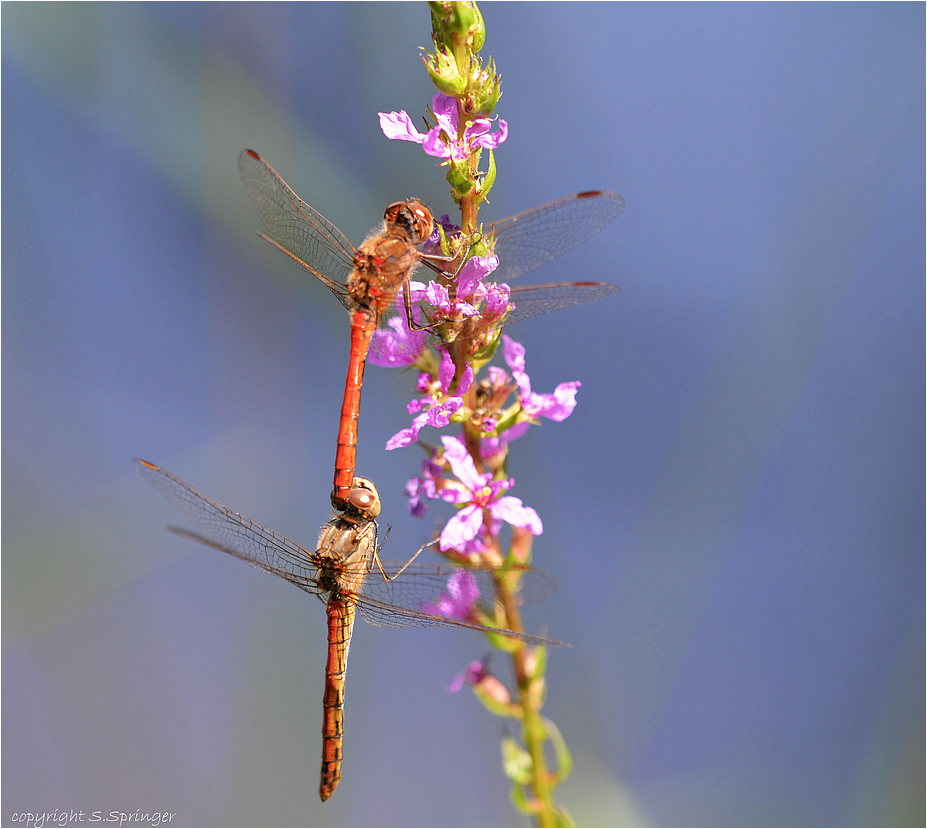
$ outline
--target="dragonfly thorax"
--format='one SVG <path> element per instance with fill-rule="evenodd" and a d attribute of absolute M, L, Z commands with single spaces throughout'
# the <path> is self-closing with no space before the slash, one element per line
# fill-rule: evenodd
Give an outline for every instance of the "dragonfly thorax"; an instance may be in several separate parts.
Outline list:
<path fill-rule="evenodd" d="M 371 568 L 372 560 L 351 558 L 344 560 L 333 558 L 321 557 L 315 579 L 315 584 L 320 594 L 327 594 L 331 598 L 343 598 L 354 593 L 359 590 Z"/>

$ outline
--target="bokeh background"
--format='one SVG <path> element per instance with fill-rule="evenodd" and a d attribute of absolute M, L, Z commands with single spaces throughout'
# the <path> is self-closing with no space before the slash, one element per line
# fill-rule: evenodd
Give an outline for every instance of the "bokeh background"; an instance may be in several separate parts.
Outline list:
<path fill-rule="evenodd" d="M 582 825 L 923 825 L 925 818 L 924 396 L 925 214 L 923 4 L 523 4 L 485 4 L 486 50 L 502 71 L 504 94 L 497 111 L 511 125 L 486 220 L 580 189 L 612 188 L 629 206 L 611 227 L 537 276 L 543 280 L 600 278 L 621 285 L 615 298 L 515 325 L 537 391 L 581 379 L 578 409 L 567 422 L 534 429 L 511 454 L 516 491 L 546 522 L 535 562 L 559 576 L 560 591 L 528 611 L 529 623 L 575 645 L 551 654 L 547 713 L 563 731 L 577 762 L 558 798 Z M 325 518 L 348 339 L 347 317 L 331 296 L 253 235 L 259 225 L 235 168 L 240 149 L 257 148 L 299 193 L 359 241 L 391 200 L 417 194 L 442 212 L 452 208 L 441 170 L 414 145 L 384 140 L 375 113 L 404 108 L 418 119 L 433 94 L 416 50 L 431 43 L 425 4 L 2 4 L 2 485 L 2 823 L 20 811 L 172 811 L 175 825 L 524 825 L 510 807 L 497 749 L 502 727 L 468 693 L 446 694 L 449 679 L 488 648 L 477 634 L 356 628 L 347 687 L 345 780 L 327 805 L 318 801 L 324 608 L 293 587 L 164 531 L 179 516 L 130 469 L 132 456 L 148 457 L 230 506 L 311 547 Z M 359 469 L 381 485 L 392 558 L 417 547 L 436 524 L 408 516 L 401 488 L 421 460 L 415 449 L 385 453 L 385 440 L 405 425 L 414 376 L 370 367 L 362 412 Z"/>

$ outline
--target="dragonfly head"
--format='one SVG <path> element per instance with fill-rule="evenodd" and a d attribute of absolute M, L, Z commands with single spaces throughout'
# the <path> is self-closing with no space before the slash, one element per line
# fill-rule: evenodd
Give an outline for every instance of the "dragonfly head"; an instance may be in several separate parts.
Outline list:
<path fill-rule="evenodd" d="M 354 477 L 351 490 L 347 500 L 348 502 L 347 510 L 354 510 L 362 516 L 367 518 L 374 519 L 379 515 L 381 507 L 378 491 L 375 485 L 370 480 L 359 477 Z"/>
<path fill-rule="evenodd" d="M 408 201 L 394 202 L 387 207 L 384 217 L 387 232 L 397 233 L 408 239 L 413 245 L 419 245 L 430 237 L 434 228 L 434 221 L 430 210 L 417 200 L 413 199 Z"/>

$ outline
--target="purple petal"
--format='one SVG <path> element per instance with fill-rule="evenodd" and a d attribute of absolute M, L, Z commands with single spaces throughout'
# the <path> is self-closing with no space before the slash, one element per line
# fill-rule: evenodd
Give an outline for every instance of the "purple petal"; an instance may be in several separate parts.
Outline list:
<path fill-rule="evenodd" d="M 449 463 L 453 473 L 463 485 L 472 492 L 480 489 L 491 476 L 488 474 L 484 476 L 479 474 L 472 459 L 469 454 L 464 443 L 460 438 L 446 436 L 441 438 L 445 449 L 444 456 Z"/>
<path fill-rule="evenodd" d="M 406 446 L 416 441 L 417 436 L 410 427 L 398 432 L 388 440 L 385 447 L 387 451 Z"/>
<path fill-rule="evenodd" d="M 432 110 L 435 116 L 439 126 L 444 128 L 448 135 L 456 139 L 458 128 L 458 112 L 456 99 L 438 92 L 433 98 L 432 105 Z"/>
<path fill-rule="evenodd" d="M 471 125 L 465 132 L 465 141 L 468 147 L 473 147 L 477 146 L 488 149 L 494 149 L 506 140 L 508 134 L 507 123 L 500 119 L 499 124 L 499 130 L 495 133 L 490 133 L 492 122 L 485 118 L 478 118 L 473 121 Z"/>
<path fill-rule="evenodd" d="M 581 385 L 580 380 L 558 384 L 553 394 L 531 394 L 529 400 L 523 400 L 523 405 L 526 411 L 534 417 L 543 416 L 557 422 L 563 421 L 572 413 L 576 405 L 576 391 Z"/>
<path fill-rule="evenodd" d="M 441 550 L 445 550 L 463 545 L 477 536 L 483 521 L 481 508 L 471 505 L 462 509 L 449 520 L 442 531 L 439 538 L 439 546 Z"/>
<path fill-rule="evenodd" d="M 508 443 L 522 437 L 528 430 L 531 424 L 528 422 L 522 422 L 504 431 L 500 436 L 504 442 Z"/>
<path fill-rule="evenodd" d="M 468 362 L 457 388 L 458 395 L 462 397 L 468 391 L 474 380 L 474 373 L 471 364 Z"/>
<path fill-rule="evenodd" d="M 446 349 L 441 349 L 441 360 L 438 371 L 438 378 L 442 391 L 446 394 L 453 379 L 456 372 L 456 368 L 450 354 Z"/>
<path fill-rule="evenodd" d="M 479 591 L 475 579 L 471 573 L 461 570 L 449 577 L 447 584 L 447 592 L 442 594 L 436 602 L 423 604 L 422 609 L 426 612 L 451 618 L 466 619 L 472 614 L 473 606 L 479 597 Z"/>
<path fill-rule="evenodd" d="M 421 144 L 425 140 L 425 135 L 421 133 L 415 128 L 409 115 L 404 111 L 387 113 L 378 112 L 381 129 L 388 139 L 395 140 L 406 140 Z"/>
<path fill-rule="evenodd" d="M 453 618 L 453 607 L 451 598 L 447 594 L 443 594 L 435 603 L 422 603 L 421 610 L 426 613 L 433 615 L 445 617 L 449 618 Z"/>
<path fill-rule="evenodd" d="M 424 283 L 414 280 L 410 280 L 410 302 L 415 303 L 425 298 L 427 291 L 427 287 Z M 404 302 L 401 290 L 397 298 L 397 305 L 400 307 L 404 307 Z"/>
<path fill-rule="evenodd" d="M 448 580 L 448 592 L 458 606 L 464 608 L 468 611 L 479 598 L 479 589 L 473 574 L 465 570 L 459 570 L 450 576 Z"/>
<path fill-rule="evenodd" d="M 462 545 L 457 547 L 457 551 L 465 555 L 477 555 L 483 552 L 486 548 L 487 544 L 485 528 L 481 528 L 480 533 L 474 538 Z"/>
<path fill-rule="evenodd" d="M 506 362 L 513 371 L 524 372 L 526 364 L 525 354 L 526 350 L 524 346 L 507 335 L 503 335 L 503 355 Z"/>
<path fill-rule="evenodd" d="M 499 121 L 499 131 L 495 133 L 485 134 L 476 139 L 476 144 L 486 149 L 494 149 L 504 142 L 507 138 L 508 132 L 507 123 L 501 119 Z"/>
<path fill-rule="evenodd" d="M 431 281 L 426 290 L 425 297 L 428 302 L 446 314 L 449 314 L 451 310 L 449 295 L 446 287 L 435 282 Z"/>
<path fill-rule="evenodd" d="M 437 497 L 449 503 L 460 504 L 471 502 L 471 493 L 459 484 L 448 486 L 446 482 L 442 489 L 436 489 Z"/>
<path fill-rule="evenodd" d="M 523 505 L 521 499 L 511 496 L 504 496 L 492 503 L 489 507 L 490 512 L 493 517 L 504 521 L 514 526 L 526 529 L 534 535 L 540 535 L 543 531 L 543 525 L 539 517 L 534 509 Z"/>
<path fill-rule="evenodd" d="M 496 454 L 505 445 L 501 437 L 486 437 L 481 440 L 480 449 L 481 458 L 489 458 Z"/>
<path fill-rule="evenodd" d="M 524 435 L 532 424 L 526 421 L 514 426 L 504 431 L 497 437 L 487 437 L 482 439 L 480 449 L 481 458 L 489 458 L 505 448 L 508 444 Z M 484 424 L 484 431 L 489 431 L 496 426 L 493 422 L 488 424 Z"/>
<path fill-rule="evenodd" d="M 400 314 L 389 319 L 387 327 L 376 329 L 373 334 L 368 359 L 372 364 L 390 367 L 411 365 L 424 348 L 425 338 L 422 332 L 410 331 L 405 315 Z"/>
<path fill-rule="evenodd" d="M 501 316 L 504 311 L 508 308 L 510 296 L 510 289 L 508 285 L 504 283 L 497 284 L 499 285 L 492 284 L 487 292 L 484 312 L 484 316 L 488 317 L 492 321 Z"/>
<path fill-rule="evenodd" d="M 389 439 L 385 447 L 387 451 L 397 448 L 401 448 L 417 441 L 420 429 L 427 423 L 428 417 L 428 412 L 417 415 L 414 419 L 411 427 L 402 430 Z"/>
<path fill-rule="evenodd" d="M 449 693 L 455 693 L 460 691 L 467 680 L 466 672 L 462 672 L 455 675 L 445 689 Z"/>
<path fill-rule="evenodd" d="M 409 479 L 405 488 L 406 494 L 409 498 L 408 508 L 411 515 L 421 518 L 427 510 L 427 505 L 423 498 L 425 491 L 422 479 L 414 477 Z"/>
<path fill-rule="evenodd" d="M 455 675 L 450 683 L 447 687 L 447 691 L 453 693 L 458 691 L 462 688 L 464 684 L 475 685 L 487 675 L 486 666 L 481 661 L 472 661 L 465 670 Z"/>
<path fill-rule="evenodd" d="M 494 255 L 484 256 L 472 256 L 464 265 L 458 275 L 458 295 L 469 298 L 476 290 L 482 279 L 492 273 L 499 264 L 498 257 Z"/>
<path fill-rule="evenodd" d="M 435 157 L 450 158 L 452 152 L 452 148 L 448 146 L 443 136 L 447 134 L 441 127 L 434 127 L 428 133 L 423 142 L 423 148 L 426 154 Z"/>
<path fill-rule="evenodd" d="M 503 335 L 503 355 L 506 362 L 511 368 L 512 374 L 521 392 L 523 399 L 531 395 L 530 379 L 525 370 L 526 361 L 525 357 L 526 351 L 523 345 L 514 340 L 507 335 Z"/>
<path fill-rule="evenodd" d="M 450 417 L 463 406 L 463 402 L 462 398 L 452 397 L 447 399 L 437 406 L 432 408 L 425 414 L 426 420 L 424 425 L 430 425 L 440 429 L 447 426 L 450 421 Z"/>
<path fill-rule="evenodd" d="M 465 137 L 468 143 L 473 143 L 474 140 L 489 132 L 492 127 L 492 121 L 487 118 L 483 117 L 474 119 L 465 131 Z"/>

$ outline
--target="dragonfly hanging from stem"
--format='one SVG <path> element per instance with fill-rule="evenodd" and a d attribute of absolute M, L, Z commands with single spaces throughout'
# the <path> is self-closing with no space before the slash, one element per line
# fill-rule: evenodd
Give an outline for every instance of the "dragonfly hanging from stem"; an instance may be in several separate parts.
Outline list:
<path fill-rule="evenodd" d="M 499 327 L 531 316 L 602 298 L 617 292 L 617 286 L 599 282 L 565 282 L 511 289 L 506 310 L 484 325 L 470 317 L 448 316 L 427 308 L 416 314 L 412 302 L 411 275 L 419 264 L 427 266 L 454 291 L 454 279 L 472 245 L 466 242 L 448 254 L 424 253 L 418 248 L 431 237 L 435 222 L 429 209 L 417 199 L 391 204 L 386 210 L 383 228 L 369 235 L 357 249 L 337 227 L 296 195 L 265 159 L 251 149 L 241 152 L 239 167 L 245 188 L 268 233 L 260 235 L 325 284 L 351 314 L 351 350 L 338 431 L 332 502 L 338 511 L 347 508 L 356 464 L 357 429 L 364 369 L 374 332 L 394 306 L 401 289 L 404 321 L 410 331 L 430 330 L 435 341 L 477 340 Z M 492 277 L 502 282 L 534 271 L 590 238 L 615 218 L 624 208 L 624 200 L 612 192 L 592 191 L 561 198 L 493 223 L 480 235 L 500 261 Z M 448 272 L 440 266 L 456 262 L 458 267 Z"/>
<path fill-rule="evenodd" d="M 323 745 L 320 796 L 323 801 L 330 797 L 342 776 L 344 677 L 355 615 L 358 610 L 368 623 L 384 627 L 417 627 L 440 626 L 466 628 L 496 634 L 536 645 L 561 645 L 565 643 L 501 627 L 505 609 L 495 606 L 496 579 L 513 577 L 519 584 L 521 602 L 532 601 L 556 589 L 555 579 L 544 572 L 521 566 L 499 572 L 486 567 L 462 569 L 442 564 L 415 563 L 424 546 L 403 563 L 385 562 L 379 556 L 377 517 L 381 509 L 377 487 L 367 479 L 354 477 L 346 508 L 323 526 L 314 553 L 211 499 L 167 471 L 140 458 L 132 461 L 141 475 L 198 528 L 199 532 L 170 527 L 175 533 L 244 560 L 263 571 L 277 575 L 326 601 L 328 641 L 324 696 Z M 474 602 L 466 618 L 449 618 L 436 611 L 454 579 L 467 579 L 470 591 L 480 594 L 480 605 Z"/>

